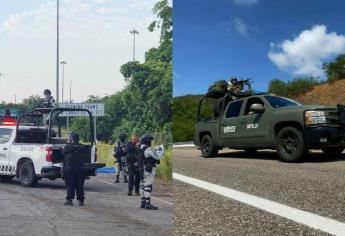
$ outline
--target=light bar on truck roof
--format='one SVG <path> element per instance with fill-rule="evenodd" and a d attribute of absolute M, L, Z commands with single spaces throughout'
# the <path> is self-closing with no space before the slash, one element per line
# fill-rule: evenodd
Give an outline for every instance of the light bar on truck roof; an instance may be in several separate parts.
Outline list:
<path fill-rule="evenodd" d="M 16 126 L 16 119 L 17 121 L 16 117 L 12 117 L 6 116 L 4 117 L 0 117 L 0 125 L 5 126 Z"/>

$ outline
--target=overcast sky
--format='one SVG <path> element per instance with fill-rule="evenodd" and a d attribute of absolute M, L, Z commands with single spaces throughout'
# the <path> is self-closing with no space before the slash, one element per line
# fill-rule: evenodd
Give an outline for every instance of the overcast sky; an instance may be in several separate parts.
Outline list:
<path fill-rule="evenodd" d="M 119 71 L 120 66 L 132 59 L 132 51 L 133 37 L 129 32 L 133 27 L 141 33 L 137 36 L 136 53 L 136 59 L 142 62 L 144 58 L 144 53 L 150 48 L 158 45 L 159 37 L 159 32 L 151 33 L 146 29 L 154 18 L 152 9 L 156 0 L 60 0 L 60 60 L 68 61 L 65 67 L 65 85 L 64 100 L 69 99 L 69 84 L 72 79 L 72 99 L 76 102 L 80 102 L 86 99 L 89 94 L 103 96 L 114 93 L 122 89 L 126 83 Z M 0 74 L 0 101 L 14 102 L 15 94 L 18 102 L 31 95 L 42 95 L 44 88 L 51 88 L 54 98 L 56 95 L 56 0 L 0 0 Z M 62 73 L 62 67 L 60 67 L 60 76 Z"/>

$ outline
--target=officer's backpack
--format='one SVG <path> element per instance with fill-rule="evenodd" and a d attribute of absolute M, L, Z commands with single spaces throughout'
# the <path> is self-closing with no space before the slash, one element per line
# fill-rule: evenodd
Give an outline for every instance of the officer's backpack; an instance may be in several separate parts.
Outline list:
<path fill-rule="evenodd" d="M 211 85 L 210 86 L 206 95 L 209 98 L 214 98 L 216 99 L 225 96 L 228 92 L 228 83 L 224 80 L 219 80 L 215 82 Z"/>

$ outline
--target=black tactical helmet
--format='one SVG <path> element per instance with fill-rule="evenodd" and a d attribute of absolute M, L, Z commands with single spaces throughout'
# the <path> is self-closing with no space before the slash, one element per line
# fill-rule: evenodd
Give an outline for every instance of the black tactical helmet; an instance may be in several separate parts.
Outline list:
<path fill-rule="evenodd" d="M 123 133 L 121 133 L 119 137 L 119 138 L 123 143 L 127 137 L 127 134 Z"/>
<path fill-rule="evenodd" d="M 70 133 L 69 139 L 70 139 L 72 143 L 79 143 L 79 134 L 75 133 L 71 132 L 73 133 Z"/>
<path fill-rule="evenodd" d="M 48 95 L 47 94 L 51 95 L 51 91 L 49 89 L 45 89 L 44 91 L 44 95 Z"/>
<path fill-rule="evenodd" d="M 230 81 L 235 83 L 239 82 L 238 81 L 236 77 L 232 77 Z"/>
<path fill-rule="evenodd" d="M 153 137 L 147 134 L 144 134 L 141 138 L 141 143 L 143 144 L 148 145 L 150 146 L 151 144 L 152 139 L 153 141 Z"/>

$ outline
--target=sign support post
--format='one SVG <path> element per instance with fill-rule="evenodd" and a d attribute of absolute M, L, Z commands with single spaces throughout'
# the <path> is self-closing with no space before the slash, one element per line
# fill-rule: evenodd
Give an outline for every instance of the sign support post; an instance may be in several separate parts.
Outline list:
<path fill-rule="evenodd" d="M 95 115 L 94 120 L 94 139 L 97 145 L 97 140 L 96 131 L 97 129 L 96 128 L 97 122 L 96 121 L 97 117 Z"/>

